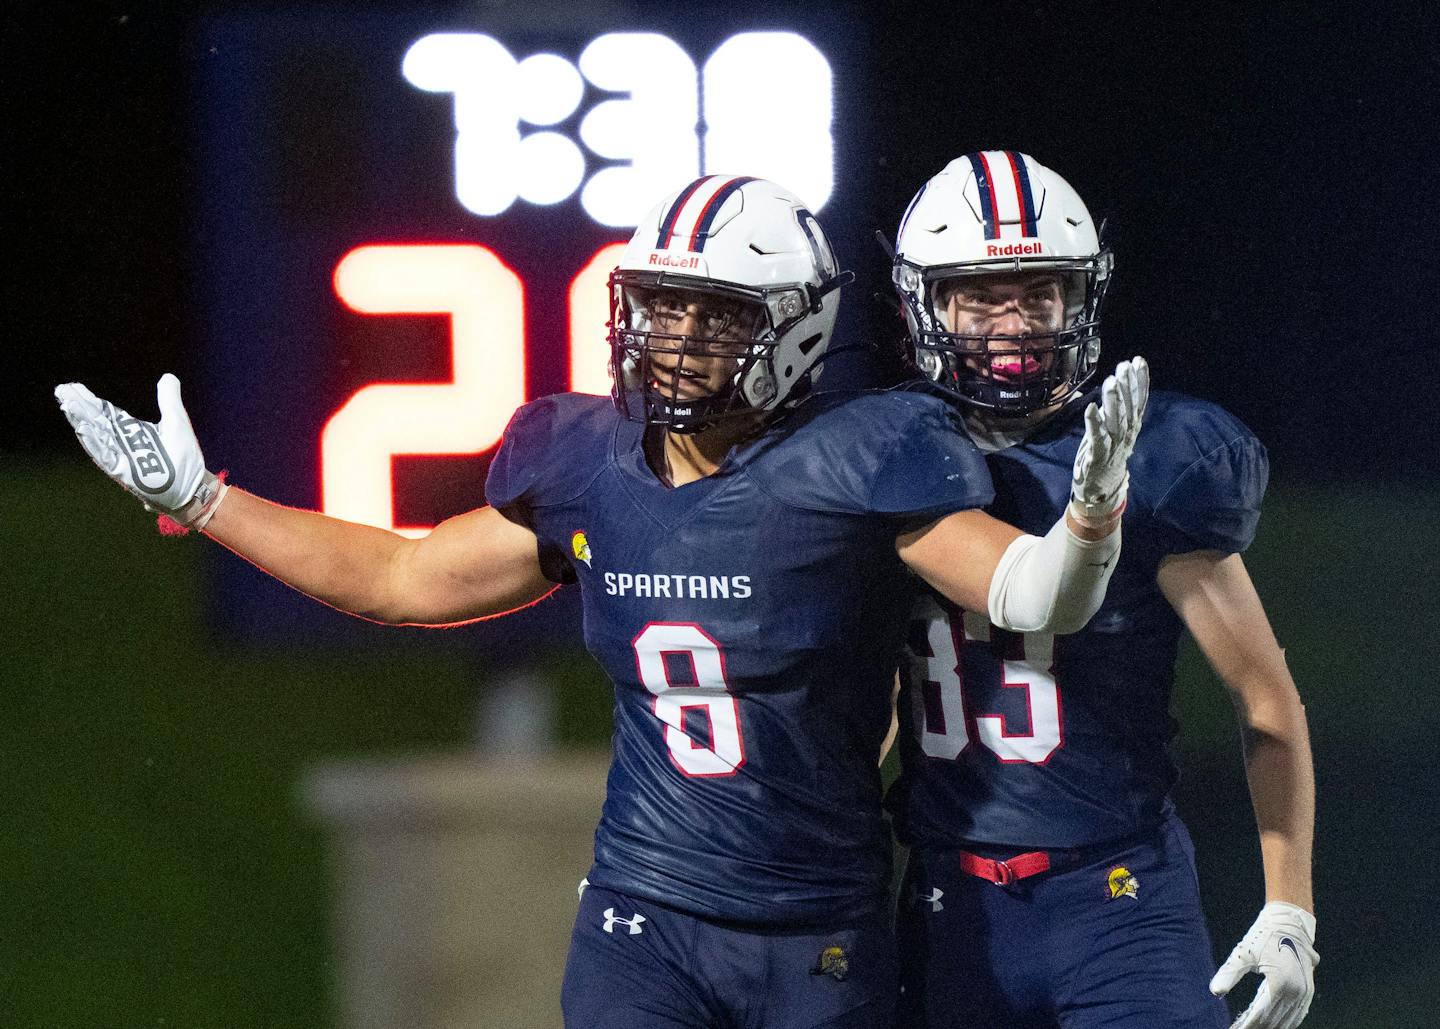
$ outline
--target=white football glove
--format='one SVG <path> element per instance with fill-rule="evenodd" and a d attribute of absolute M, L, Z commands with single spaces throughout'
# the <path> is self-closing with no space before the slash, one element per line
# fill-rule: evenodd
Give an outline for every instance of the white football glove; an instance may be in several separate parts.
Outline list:
<path fill-rule="evenodd" d="M 1070 510 L 1073 517 L 1083 525 L 1098 528 L 1105 526 L 1124 508 L 1128 484 L 1127 462 L 1133 450 L 1140 431 L 1149 391 L 1148 364 L 1139 356 L 1118 364 L 1114 375 L 1107 377 L 1102 386 L 1098 403 L 1092 402 L 1085 410 L 1085 431 L 1074 463 Z"/>
<path fill-rule="evenodd" d="M 202 452 L 181 398 L 179 379 L 168 373 L 160 378 L 156 391 L 162 418 L 158 424 L 141 420 L 97 397 L 81 383 L 67 383 L 56 386 L 55 396 L 85 450 L 103 472 L 141 500 L 147 510 L 165 513 L 187 528 L 201 529 L 210 519 L 228 487 L 206 469 Z"/>
<path fill-rule="evenodd" d="M 1225 996 L 1240 979 L 1251 972 L 1258 972 L 1265 977 L 1251 1004 L 1237 1018 L 1230 1029 L 1293 1029 L 1299 1025 L 1310 1009 L 1314 991 L 1313 971 L 1320 958 L 1313 946 L 1316 925 L 1314 916 L 1299 906 L 1282 902 L 1271 902 L 1264 906 L 1256 921 L 1211 980 L 1209 988 L 1213 995 Z"/>

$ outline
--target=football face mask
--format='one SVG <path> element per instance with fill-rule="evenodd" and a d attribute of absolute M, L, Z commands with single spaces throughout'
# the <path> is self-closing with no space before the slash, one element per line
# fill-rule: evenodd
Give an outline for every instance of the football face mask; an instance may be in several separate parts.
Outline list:
<path fill-rule="evenodd" d="M 768 291 L 694 283 L 683 286 L 664 285 L 664 277 L 617 271 L 612 279 L 612 343 L 616 357 L 636 387 L 621 394 L 629 416 L 682 433 L 695 432 L 713 423 L 752 413 L 766 399 L 764 383 L 775 381 L 773 363 L 779 335 L 786 329 L 784 309 L 801 310 L 801 300 L 792 292 L 768 297 Z M 746 384 L 753 384 L 755 396 L 747 396 Z M 627 410 L 634 401 L 640 410 Z"/>
<path fill-rule="evenodd" d="M 1063 400 L 1092 375 L 1098 353 L 1098 319 L 1072 316 L 1068 295 L 1089 296 L 1088 270 L 1074 265 L 1029 272 L 934 269 L 919 274 L 919 292 L 927 299 L 926 310 L 910 312 L 914 363 L 927 378 L 969 405 L 1002 416 L 1022 416 Z"/>

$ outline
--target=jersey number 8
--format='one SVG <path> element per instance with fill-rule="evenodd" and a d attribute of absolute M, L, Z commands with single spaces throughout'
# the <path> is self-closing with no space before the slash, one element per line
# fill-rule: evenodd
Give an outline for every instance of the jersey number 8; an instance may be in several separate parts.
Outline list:
<path fill-rule="evenodd" d="M 656 717 L 665 725 L 664 736 L 673 763 L 689 777 L 732 776 L 745 760 L 737 701 L 728 691 L 723 652 L 718 642 L 694 623 L 650 623 L 633 641 L 640 680 L 654 697 L 653 706 Z M 687 713 L 702 708 L 709 720 L 710 746 L 699 744 L 686 730 Z M 688 662 L 689 670 L 681 684 L 671 684 L 672 661 Z"/>

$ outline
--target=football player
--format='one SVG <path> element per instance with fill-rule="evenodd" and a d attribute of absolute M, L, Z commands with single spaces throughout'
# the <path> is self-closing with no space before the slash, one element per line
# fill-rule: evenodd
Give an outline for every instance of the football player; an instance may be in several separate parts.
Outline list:
<path fill-rule="evenodd" d="M 1265 979 L 1236 1029 L 1290 1029 L 1310 1007 L 1315 961 L 1310 869 L 1314 794 L 1305 712 L 1241 555 L 1253 537 L 1268 473 L 1265 450 L 1245 426 L 1214 404 L 1171 393 L 1152 396 L 1129 468 L 1124 515 L 1125 548 L 1099 613 L 1075 635 L 1010 631 L 978 608 L 932 592 L 913 621 L 900 703 L 902 774 L 887 800 L 910 855 L 899 909 L 904 1025 L 1162 1029 L 1226 1026 L 1225 993 L 1252 970 Z M 1084 203 L 1063 178 L 1021 152 L 985 151 L 957 158 L 921 188 L 901 222 L 892 272 L 909 329 L 910 355 L 930 390 L 949 398 L 987 458 L 996 490 L 992 513 L 1023 528 L 1048 527 L 1065 506 L 1071 464 L 1089 427 L 1084 388 L 1098 366 L 1100 312 L 1113 265 Z M 1236 703 L 1263 859 L 1267 900 L 1252 928 L 1217 973 L 1198 895 L 1191 842 L 1167 795 L 1176 775 L 1166 751 L 1176 728 L 1168 710 L 1181 629 L 1188 629 Z"/>
<path fill-rule="evenodd" d="M 792 194 L 760 178 L 706 176 L 666 199 L 642 221 L 611 279 L 613 399 L 557 394 L 516 412 L 487 476 L 486 506 L 447 520 L 421 540 L 277 505 L 222 483 L 207 471 L 173 375 L 159 381 L 160 424 L 138 421 L 73 382 L 56 390 L 63 409 L 99 467 L 143 499 L 324 603 L 380 622 L 443 625 L 500 614 L 538 600 L 560 583 L 580 583 L 587 645 L 616 686 L 614 753 L 592 867 L 584 884 L 561 999 L 571 1027 L 865 1027 L 891 1023 L 897 974 L 888 906 L 889 847 L 876 760 L 890 720 L 890 685 L 913 598 L 913 571 L 951 601 L 1017 630 L 1072 632 L 1098 607 L 1119 547 L 1119 496 L 1148 386 L 1144 362 L 1127 365 L 1107 384 L 1075 466 L 1073 501 L 1041 535 L 1025 535 L 982 512 L 993 496 L 984 462 L 946 403 L 914 392 L 822 394 L 811 389 L 831 337 L 843 274 L 816 220 Z"/>

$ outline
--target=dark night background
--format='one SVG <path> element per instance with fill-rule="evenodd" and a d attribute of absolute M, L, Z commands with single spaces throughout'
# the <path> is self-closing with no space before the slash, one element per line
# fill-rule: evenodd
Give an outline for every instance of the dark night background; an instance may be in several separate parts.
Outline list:
<path fill-rule="evenodd" d="M 1431 258 L 1440 155 L 1440 33 L 1433 5 L 989 3 L 839 5 L 854 32 L 826 40 L 818 5 L 696 5 L 626 5 L 662 25 L 701 11 L 745 27 L 809 27 L 851 80 L 852 106 L 836 110 L 848 146 L 837 187 L 861 213 L 832 232 L 843 260 L 878 292 L 889 288 L 873 230 L 891 234 L 912 192 L 954 155 L 991 146 L 1024 150 L 1061 173 L 1108 223 L 1118 267 L 1106 317 L 1106 360 L 1144 353 L 1159 386 L 1214 399 L 1241 417 L 1271 449 L 1272 496 L 1251 563 L 1309 707 L 1320 788 L 1317 863 L 1319 998 L 1307 1026 L 1428 1026 L 1440 991 L 1440 953 L 1431 940 L 1440 785 L 1433 699 L 1440 493 L 1436 275 Z M 159 372 L 192 370 L 199 293 L 191 248 L 198 201 L 194 88 L 205 56 L 190 3 L 19 2 L 4 13 L 5 387 L 1 457 L 6 566 L 0 588 L 11 633 L 0 716 L 0 879 L 0 1010 L 19 1012 L 19 1025 L 111 1024 L 73 997 L 115 997 L 116 1011 L 163 1011 L 182 1024 L 312 1025 L 324 1020 L 323 887 L 318 885 L 318 839 L 276 828 L 295 769 L 329 752 L 465 743 L 473 699 L 464 668 L 418 691 L 403 729 L 386 725 L 384 689 L 367 685 L 279 688 L 291 655 L 252 657 L 254 682 L 212 702 L 155 683 L 194 681 L 195 671 L 148 663 L 133 678 L 162 692 L 144 715 L 110 645 L 148 618 L 167 636 L 154 653 L 224 648 L 187 614 L 206 580 L 187 543 L 152 540 L 125 497 L 93 474 L 49 395 L 55 383 L 76 378 L 148 418 Z M 1182 805 L 1199 842 L 1207 908 L 1222 956 L 1259 907 L 1254 839 L 1229 709 L 1192 652 L 1182 674 Z M 272 929 L 310 941 L 296 972 L 263 936 L 233 941 L 234 983 L 204 956 L 231 953 L 185 921 L 211 902 L 211 881 L 227 881 L 203 845 L 182 842 L 219 809 L 257 865 L 286 869 L 259 884 Z M 877 339 L 894 330 L 887 311 L 854 288 L 844 315 Z M 166 886 L 148 882 L 149 838 L 175 833 Z M 184 775 L 232 784 L 213 796 L 167 796 Z M 562 734 L 583 741 L 609 732 L 562 714 Z M 475 11 L 518 4 L 408 4 L 404 10 Z M 217 980 L 192 1008 L 165 993 Z M 586 711 L 603 723 L 605 700 L 588 694 Z M 756 131 L 783 132 L 783 117 L 761 117 Z M 170 596 L 155 588 L 171 572 L 183 581 Z M 100 790 L 93 809 L 73 798 Z"/>
<path fill-rule="evenodd" d="M 850 6 L 867 31 L 826 44 L 862 71 L 868 104 L 838 113 L 856 142 L 838 191 L 862 189 L 869 225 L 839 230 L 848 263 L 877 280 L 881 266 L 867 233 L 893 229 L 914 189 L 954 154 L 993 145 L 1025 150 L 1063 173 L 1108 223 L 1119 266 L 1108 319 L 1108 356 L 1146 353 L 1159 384 L 1221 399 L 1267 441 L 1279 476 L 1414 481 L 1434 475 L 1440 432 L 1430 410 L 1437 306 L 1427 267 L 1426 213 L 1436 185 L 1436 17 L 1429 5 L 1396 3 L 1369 11 L 1345 4 L 1187 5 L 1016 3 Z M 194 207 L 189 86 L 205 56 L 188 36 L 188 3 L 23 3 L 7 13 L 7 230 L 13 262 L 4 282 L 10 357 L 21 361 L 5 411 L 7 450 L 68 447 L 63 425 L 50 418 L 49 384 L 76 375 L 126 397 L 147 397 L 157 367 L 183 367 L 193 283 L 186 264 L 187 220 Z M 730 5 L 737 28 L 818 17 L 794 5 Z M 685 4 L 652 5 L 663 21 L 683 16 Z M 405 10 L 464 11 L 467 5 L 416 4 Z M 849 302 L 852 319 L 864 308 L 857 289 Z"/>

